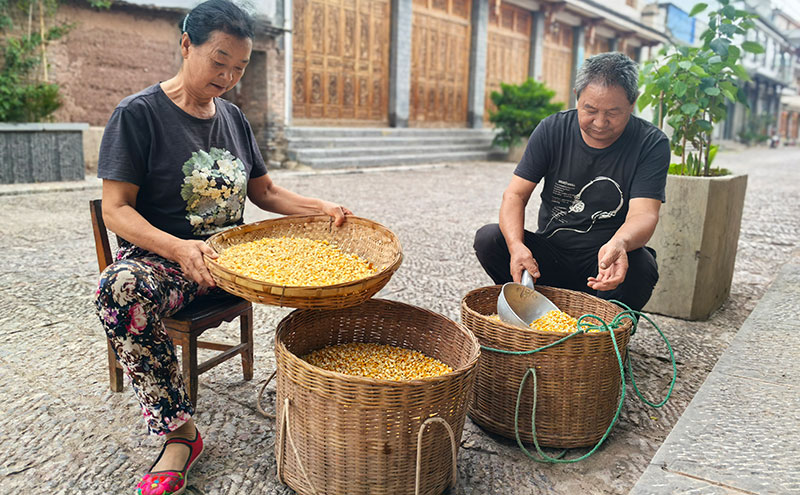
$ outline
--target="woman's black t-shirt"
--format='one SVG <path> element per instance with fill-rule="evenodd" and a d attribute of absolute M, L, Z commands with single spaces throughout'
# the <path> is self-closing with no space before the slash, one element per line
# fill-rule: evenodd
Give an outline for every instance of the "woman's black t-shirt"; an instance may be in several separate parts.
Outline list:
<path fill-rule="evenodd" d="M 99 154 L 98 178 L 134 183 L 139 187 L 135 209 L 155 227 L 183 239 L 202 239 L 242 221 L 248 180 L 266 174 L 267 169 L 248 121 L 237 106 L 220 98 L 215 98 L 216 114 L 210 119 L 197 118 L 183 111 L 164 93 L 158 83 L 123 100 L 114 111 L 105 129 Z"/>

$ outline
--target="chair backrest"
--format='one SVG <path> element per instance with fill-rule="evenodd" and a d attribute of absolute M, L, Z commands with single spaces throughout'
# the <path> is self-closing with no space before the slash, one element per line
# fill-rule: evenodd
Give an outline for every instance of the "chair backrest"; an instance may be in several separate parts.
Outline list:
<path fill-rule="evenodd" d="M 102 201 L 98 199 L 89 201 L 97 257 L 99 269 L 101 272 L 109 265 L 113 262 L 113 257 L 109 241 L 108 232 L 105 225 L 102 214 Z"/>

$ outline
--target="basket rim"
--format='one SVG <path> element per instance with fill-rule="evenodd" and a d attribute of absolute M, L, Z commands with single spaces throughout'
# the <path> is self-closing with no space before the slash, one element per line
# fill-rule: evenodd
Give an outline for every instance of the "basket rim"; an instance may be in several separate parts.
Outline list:
<path fill-rule="evenodd" d="M 403 387 L 436 383 L 442 381 L 447 381 L 468 372 L 476 367 L 481 354 L 480 342 L 471 330 L 464 325 L 443 315 L 424 308 L 401 302 L 379 298 L 370 298 L 369 302 L 388 303 L 402 306 L 427 313 L 435 317 L 443 318 L 456 326 L 463 335 L 469 339 L 472 344 L 471 354 L 466 364 L 447 373 L 440 375 L 410 380 L 397 380 L 379 379 L 348 374 L 327 370 L 309 363 L 287 348 L 280 337 L 283 330 L 293 318 L 297 318 L 300 313 L 306 311 L 319 311 L 312 309 L 296 309 L 281 320 L 277 326 L 275 336 L 275 354 L 277 355 L 279 349 L 292 362 L 307 372 L 315 373 L 327 378 L 335 379 L 343 382 L 364 385 Z M 421 352 L 415 348 L 410 350 Z"/>
<path fill-rule="evenodd" d="M 502 320 L 494 320 L 483 314 L 476 311 L 467 304 L 467 298 L 483 290 L 501 287 L 503 285 L 493 285 L 475 288 L 467 293 L 461 300 L 461 307 L 471 315 L 478 318 L 491 321 L 491 323 L 500 325 L 502 328 L 528 334 L 544 336 L 565 336 L 575 332 L 566 332 L 544 331 L 531 327 L 525 328 L 509 324 Z M 540 285 L 541 287 L 585 295 L 618 307 L 623 311 L 623 308 L 607 300 L 601 299 L 584 292 L 550 286 Z M 602 330 L 595 332 L 584 332 L 580 335 L 590 338 L 596 338 L 605 335 L 608 331 Z M 619 327 L 613 330 L 616 332 L 623 332 L 633 326 L 629 319 L 625 319 L 625 322 Z"/>
<path fill-rule="evenodd" d="M 358 223 L 362 223 L 370 225 L 384 231 L 389 234 L 398 248 L 395 258 L 387 267 L 372 275 L 347 282 L 329 285 L 305 286 L 281 285 L 262 280 L 252 278 L 229 269 L 218 263 L 216 259 L 211 258 L 207 255 L 203 254 L 205 264 L 230 276 L 255 284 L 259 284 L 270 289 L 279 289 L 284 291 L 288 289 L 303 289 L 312 290 L 344 288 L 355 285 L 373 281 L 397 270 L 403 261 L 402 247 L 397 236 L 390 229 L 379 223 L 369 219 L 348 214 L 346 221 L 354 220 Z M 264 224 L 287 223 L 304 223 L 325 221 L 333 225 L 333 218 L 327 215 L 286 215 L 284 216 L 235 226 L 210 236 L 205 242 L 215 253 L 220 255 L 213 246 L 212 241 L 224 235 L 228 235 L 237 229 L 250 228 Z"/>

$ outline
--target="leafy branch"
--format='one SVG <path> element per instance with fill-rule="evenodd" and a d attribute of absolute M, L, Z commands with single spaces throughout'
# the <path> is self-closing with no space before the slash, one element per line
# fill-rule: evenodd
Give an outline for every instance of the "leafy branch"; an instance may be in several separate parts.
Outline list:
<path fill-rule="evenodd" d="M 60 107 L 59 86 L 49 81 L 47 51 L 48 44 L 66 35 L 73 26 L 65 23 L 48 26 L 58 7 L 58 0 L 21 0 L 12 4 L 9 0 L 0 0 L 0 30 L 3 34 L 3 39 L 0 43 L 0 102 L 0 122 L 34 122 L 44 120 Z M 87 0 L 95 8 L 109 8 L 111 0 Z"/>
<path fill-rule="evenodd" d="M 729 0 L 720 0 L 721 8 L 709 13 L 708 29 L 700 36 L 702 46 L 694 47 L 670 45 L 660 50 L 658 59 L 646 63 L 640 77 L 640 83 L 644 90 L 638 101 L 639 111 L 649 106 L 653 107 L 655 123 L 662 129 L 665 121 L 674 130 L 670 144 L 674 154 L 681 157 L 680 168 L 681 174 L 709 176 L 711 172 L 710 166 L 716 147 L 712 145 L 711 136 L 714 126 L 727 118 L 727 102 L 737 102 L 749 106 L 743 84 L 751 78 L 741 62 L 741 57 L 744 52 L 759 54 L 764 52 L 764 48 L 758 43 L 751 41 L 736 42 L 746 37 L 747 32 L 755 28 L 754 18 L 758 15 L 734 7 Z M 707 9 L 707 4 L 699 2 L 689 13 L 693 17 Z"/>

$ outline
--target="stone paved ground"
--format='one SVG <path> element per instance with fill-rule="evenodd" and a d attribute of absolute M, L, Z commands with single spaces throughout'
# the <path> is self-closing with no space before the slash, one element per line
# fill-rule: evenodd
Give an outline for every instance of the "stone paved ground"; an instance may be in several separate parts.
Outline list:
<path fill-rule="evenodd" d="M 98 188 L 0 197 L 0 376 L 0 493 L 129 493 L 160 447 L 160 440 L 147 436 L 130 388 L 118 395 L 108 390 L 104 336 L 93 312 L 92 295 L 97 276 L 87 201 L 100 195 Z M 460 450 L 456 494 L 628 493 L 715 363 L 800 239 L 800 187 L 800 149 L 758 150 L 720 154 L 718 161 L 727 167 L 750 175 L 732 295 L 725 305 L 706 323 L 656 317 L 675 348 L 680 377 L 671 401 L 658 411 L 628 397 L 619 422 L 606 444 L 592 458 L 576 464 L 551 466 L 532 462 L 510 441 L 486 434 L 467 419 Z M 467 163 L 435 167 L 338 175 L 299 175 L 279 171 L 273 175 L 278 183 L 303 194 L 323 196 L 346 204 L 358 214 L 384 223 L 401 237 L 406 261 L 380 296 L 426 307 L 457 320 L 460 298 L 471 289 L 491 283 L 476 263 L 471 247 L 472 233 L 484 223 L 496 221 L 501 193 L 514 167 L 506 163 Z M 257 387 L 274 368 L 272 349 L 274 327 L 289 310 L 260 306 L 256 309 L 256 380 L 244 383 L 238 363 L 231 361 L 201 376 L 197 420 L 206 437 L 207 455 L 193 470 L 188 494 L 282 494 L 292 492 L 276 480 L 272 422 L 259 416 L 254 405 Z M 651 397 L 662 397 L 669 382 L 669 366 L 656 333 L 643 327 L 630 344 L 638 380 Z M 216 337 L 235 336 L 233 327 L 209 332 Z M 250 210 L 247 221 L 265 218 Z"/>

